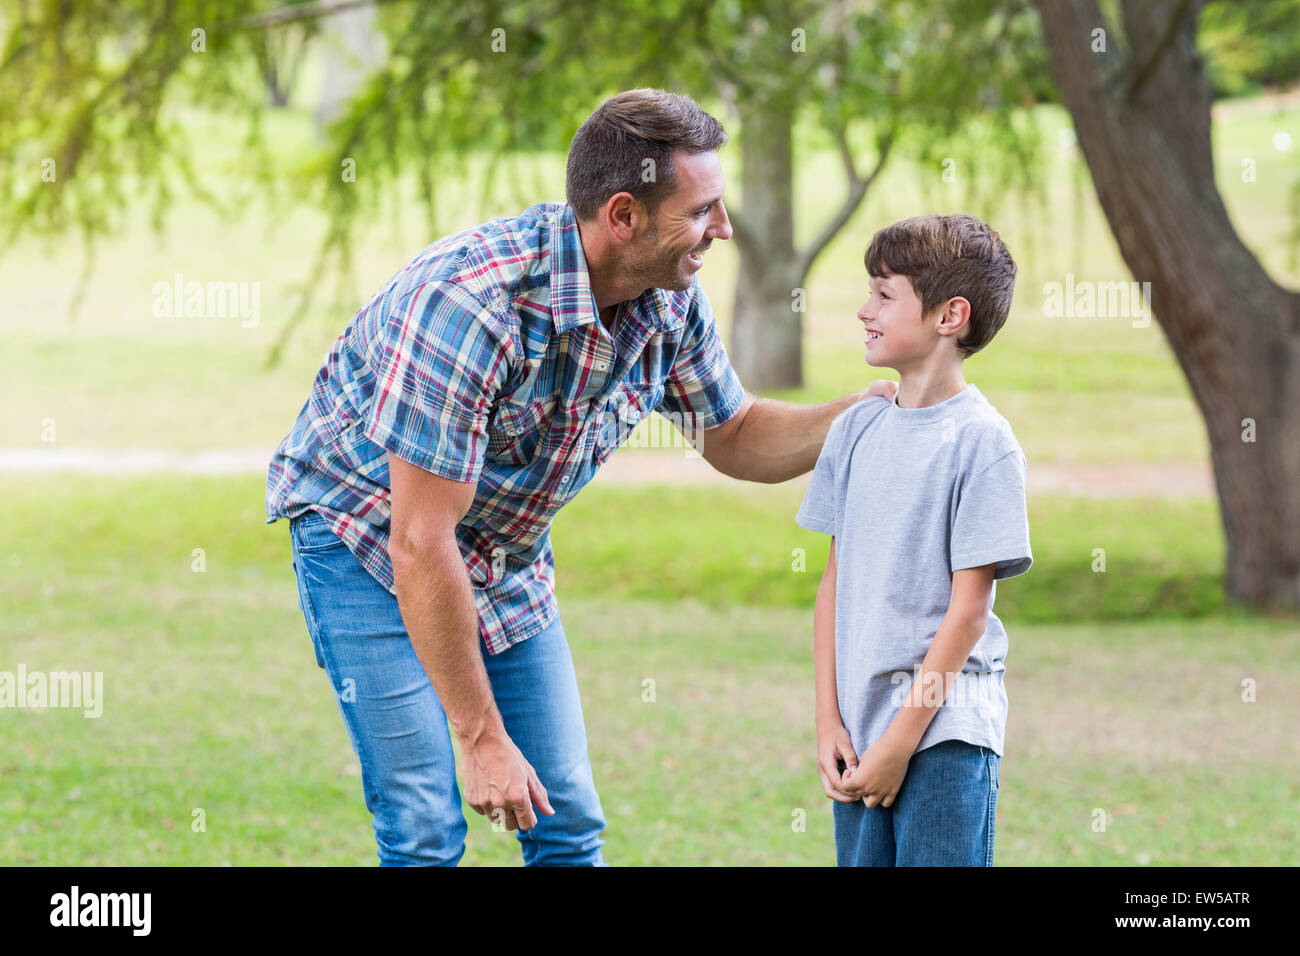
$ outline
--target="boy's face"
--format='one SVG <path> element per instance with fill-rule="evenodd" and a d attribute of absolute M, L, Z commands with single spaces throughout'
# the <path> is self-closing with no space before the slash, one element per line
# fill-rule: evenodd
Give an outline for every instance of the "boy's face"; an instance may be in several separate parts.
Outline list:
<path fill-rule="evenodd" d="M 870 277 L 871 296 L 856 313 L 867 331 L 865 343 L 867 364 L 878 367 L 888 367 L 900 370 L 924 358 L 932 352 L 939 337 L 935 328 L 939 318 L 938 311 L 927 320 L 923 315 L 921 301 L 907 276 L 888 274 L 882 277 Z"/>

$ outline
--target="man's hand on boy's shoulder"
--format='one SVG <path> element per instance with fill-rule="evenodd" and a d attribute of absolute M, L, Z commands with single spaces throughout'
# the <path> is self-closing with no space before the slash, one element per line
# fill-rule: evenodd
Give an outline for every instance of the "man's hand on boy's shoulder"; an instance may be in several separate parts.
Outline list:
<path fill-rule="evenodd" d="M 891 380 L 876 380 L 871 383 L 869 387 L 859 394 L 858 399 L 859 401 L 868 397 L 876 396 L 885 398 L 892 402 L 898 390 L 898 383 Z"/>

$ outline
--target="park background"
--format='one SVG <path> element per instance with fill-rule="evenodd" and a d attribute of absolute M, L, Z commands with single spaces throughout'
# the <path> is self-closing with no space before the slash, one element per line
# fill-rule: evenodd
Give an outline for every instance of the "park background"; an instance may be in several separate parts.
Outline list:
<path fill-rule="evenodd" d="M 180 182 L 154 227 L 152 203 L 137 203 L 96 243 L 92 265 L 75 230 L 19 236 L 0 259 L 1 323 L 11 377 L 0 432 L 5 537 L 0 547 L 0 669 L 103 671 L 103 716 L 43 707 L 0 711 L 0 864 L 373 865 L 376 853 L 357 762 L 298 609 L 286 522 L 264 525 L 265 462 L 296 416 L 326 350 L 367 296 L 435 237 L 563 197 L 564 150 L 513 155 L 488 181 L 486 155 L 434 170 L 440 193 L 433 222 L 418 211 L 415 176 L 403 172 L 379 211 L 361 218 L 347 269 L 329 269 L 304 319 L 288 332 L 330 218 L 311 205 L 252 201 L 236 213 L 214 208 Z M 1300 833 L 1300 628 L 1295 617 L 1232 606 L 1224 599 L 1224 546 L 1204 424 L 1158 323 L 1048 315 L 1044 286 L 1067 279 L 1130 282 L 1063 107 L 1047 101 L 1023 107 L 1018 121 L 1038 131 L 1033 190 L 987 190 L 945 173 L 941 158 L 894 155 L 808 277 L 802 385 L 760 394 L 810 404 L 894 375 L 865 366 L 856 310 L 868 293 L 861 255 L 874 229 L 918 212 L 976 211 L 998 229 L 1021 267 L 1010 321 L 987 350 L 967 362 L 966 375 L 1011 422 L 1028 459 L 1033 570 L 998 587 L 996 610 L 1007 627 L 1010 713 L 997 814 L 997 865 L 1296 864 Z M 639 448 L 650 421 L 554 522 L 560 609 L 578 672 L 594 774 L 608 819 L 605 854 L 613 864 L 832 865 L 831 806 L 817 779 L 813 717 L 812 604 L 829 541 L 793 523 L 807 477 L 771 486 L 727 480 L 676 448 Z M 1300 141 L 1300 96 L 1270 54 L 1231 34 L 1215 73 L 1214 156 L 1218 186 L 1239 234 L 1279 284 L 1297 286 L 1295 187 Z M 262 116 L 270 163 L 290 192 L 320 164 L 317 110 L 328 69 L 322 45 L 308 46 L 288 103 Z M 244 195 L 257 180 L 238 113 L 176 97 L 168 114 L 192 139 L 193 177 L 216 195 Z M 840 203 L 842 172 L 835 145 L 811 117 L 795 126 L 795 234 L 806 239 Z M 156 315 L 154 285 L 184 280 L 255 282 L 260 286 L 260 321 Z M 729 344 L 738 260 L 733 243 L 715 243 L 699 276 Z M 464 864 L 519 865 L 515 836 L 465 808 L 470 831 Z M 740 196 L 737 149 L 721 150 L 729 199 Z M 701 104 L 737 133 L 722 104 L 701 94 Z M 965 131 L 971 156 L 999 144 Z M 579 121 L 601 98 L 577 105 Z"/>

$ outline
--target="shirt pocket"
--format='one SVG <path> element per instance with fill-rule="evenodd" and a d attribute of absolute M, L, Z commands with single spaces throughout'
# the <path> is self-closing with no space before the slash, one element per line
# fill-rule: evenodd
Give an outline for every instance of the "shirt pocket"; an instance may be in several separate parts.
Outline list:
<path fill-rule="evenodd" d="M 542 369 L 541 359 L 527 359 L 525 365 L 522 379 L 505 395 L 494 402 L 487 425 L 487 447 L 485 456 L 488 460 L 510 464 L 528 464 L 536 453 L 542 421 L 546 416 L 546 400 L 538 397 L 537 381 Z"/>
<path fill-rule="evenodd" d="M 663 384 L 628 382 L 619 385 L 611 395 L 608 402 L 599 419 L 594 461 L 600 465 L 620 446 L 629 440 L 640 423 L 649 417 L 662 398 Z M 657 447 L 662 443 L 656 440 L 662 435 L 666 436 L 663 423 L 656 422 L 647 427 L 652 429 L 643 442 L 638 442 L 638 447 Z"/>

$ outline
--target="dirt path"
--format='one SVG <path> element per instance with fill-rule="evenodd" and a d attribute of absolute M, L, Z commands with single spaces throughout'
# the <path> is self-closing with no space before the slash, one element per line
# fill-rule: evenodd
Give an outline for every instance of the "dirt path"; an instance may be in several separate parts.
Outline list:
<path fill-rule="evenodd" d="M 59 472 L 129 476 L 164 472 L 205 475 L 264 473 L 272 450 L 267 448 L 220 449 L 191 453 L 155 449 L 105 450 L 37 446 L 20 448 L 0 447 L 0 473 L 23 474 Z M 1214 489 L 1209 463 L 1120 462 L 1104 464 L 1029 463 L 1029 493 L 1102 498 L 1146 496 L 1164 498 L 1211 497 Z M 625 448 L 612 455 L 593 481 L 611 484 L 728 484 L 738 481 L 717 472 L 700 458 L 689 458 L 679 450 L 638 450 Z M 798 485 L 807 484 L 808 474 L 791 480 Z"/>

